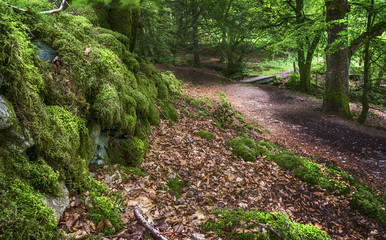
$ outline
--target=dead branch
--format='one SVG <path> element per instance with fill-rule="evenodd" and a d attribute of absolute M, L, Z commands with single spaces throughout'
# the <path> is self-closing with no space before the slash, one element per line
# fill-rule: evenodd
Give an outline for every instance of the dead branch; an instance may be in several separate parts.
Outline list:
<path fill-rule="evenodd" d="M 144 228 L 150 232 L 154 239 L 159 240 L 167 240 L 167 238 L 163 237 L 160 232 L 148 223 L 143 217 L 140 212 L 140 209 L 138 208 L 137 207 L 134 211 L 135 218 L 139 221 L 140 225 L 144 227 Z"/>
<path fill-rule="evenodd" d="M 58 12 L 65 10 L 65 4 L 67 3 L 66 0 L 62 0 L 62 1 L 59 8 L 57 9 L 50 10 L 48 11 L 43 11 L 39 13 L 43 14 L 50 14 Z"/>
<path fill-rule="evenodd" d="M 9 7 L 10 7 L 19 11 L 27 12 L 28 10 L 23 9 L 12 5 L 7 3 L 4 4 Z"/>
<path fill-rule="evenodd" d="M 59 8 L 57 9 L 50 10 L 48 11 L 43 11 L 39 13 L 42 14 L 50 14 L 58 12 L 63 11 L 65 10 L 65 6 L 66 4 L 68 5 L 67 1 L 66 0 L 62 0 L 62 1 Z M 5 3 L 6 6 L 10 7 L 19 11 L 26 12 L 30 12 L 33 10 L 29 9 L 23 9 L 16 6 L 10 5 L 12 4 Z"/>
<path fill-rule="evenodd" d="M 273 233 L 280 239 L 284 240 L 284 239 L 280 233 L 279 233 L 270 226 L 268 225 L 270 224 L 264 225 L 266 224 L 259 223 L 253 220 L 251 222 L 257 225 L 262 228 L 269 230 Z"/>

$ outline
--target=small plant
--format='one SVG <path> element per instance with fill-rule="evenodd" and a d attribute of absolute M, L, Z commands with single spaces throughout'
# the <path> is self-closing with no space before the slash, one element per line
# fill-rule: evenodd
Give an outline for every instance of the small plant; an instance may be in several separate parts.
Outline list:
<path fill-rule="evenodd" d="M 212 133 L 205 131 L 198 131 L 196 134 L 199 136 L 208 140 L 214 139 L 214 135 Z"/>
<path fill-rule="evenodd" d="M 170 178 L 167 183 L 169 190 L 172 193 L 178 198 L 182 197 L 181 196 L 181 191 L 183 187 L 187 186 L 187 182 L 177 177 L 173 178 Z"/>

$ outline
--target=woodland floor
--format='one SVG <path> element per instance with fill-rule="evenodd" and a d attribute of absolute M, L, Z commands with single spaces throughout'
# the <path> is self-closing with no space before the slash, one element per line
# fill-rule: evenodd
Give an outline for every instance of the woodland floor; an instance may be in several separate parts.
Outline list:
<path fill-rule="evenodd" d="M 186 94 L 196 97 L 203 97 L 216 98 L 218 92 L 224 91 L 234 108 L 265 127 L 268 131 L 265 137 L 284 146 L 289 150 L 295 151 L 306 156 L 314 156 L 320 159 L 331 161 L 341 168 L 346 170 L 364 183 L 384 192 L 386 188 L 385 180 L 386 172 L 386 132 L 375 127 L 386 129 L 386 109 L 371 109 L 366 125 L 362 125 L 353 121 L 348 121 L 332 116 L 326 116 L 321 113 L 322 100 L 311 96 L 268 85 L 256 85 L 231 82 L 210 68 L 221 69 L 216 63 L 216 59 L 209 59 L 203 62 L 207 68 L 200 69 L 182 66 L 170 69 L 164 66 L 158 65 L 159 70 L 173 70 L 178 78 L 191 83 L 193 87 L 185 89 Z M 361 109 L 359 104 L 351 104 L 350 106 L 354 113 L 359 114 Z M 288 77 L 288 71 L 280 75 Z"/>
<path fill-rule="evenodd" d="M 217 128 L 215 122 L 200 115 L 198 110 L 183 100 L 177 100 L 176 107 L 181 121 L 172 124 L 167 120 L 162 120 L 160 126 L 153 128 L 150 138 L 151 147 L 140 168 L 149 175 L 145 177 L 125 173 L 116 166 L 99 169 L 96 176 L 98 180 L 104 182 L 114 191 L 122 192 L 125 209 L 123 215 L 125 226 L 114 236 L 104 236 L 109 239 L 152 239 L 134 218 L 134 208 L 140 208 L 144 217 L 168 239 L 200 239 L 199 234 L 209 240 L 220 239 L 213 232 L 203 233 L 202 224 L 207 221 L 214 221 L 217 216 L 210 214 L 211 210 L 226 208 L 231 209 L 236 208 L 274 212 L 280 211 L 289 215 L 293 221 L 317 226 L 325 231 L 334 239 L 386 239 L 386 231 L 378 223 L 349 208 L 349 196 L 326 194 L 322 188 L 309 186 L 295 177 L 293 172 L 282 170 L 275 163 L 267 161 L 262 157 L 253 163 L 244 161 L 232 154 L 227 145 L 228 141 L 239 137 L 239 131 L 234 127 Z M 177 76 L 193 84 L 185 84 L 185 93 L 193 97 L 207 96 L 216 97 L 216 92 L 225 91 L 234 108 L 263 125 L 263 133 L 251 129 L 249 135 L 256 140 L 269 139 L 306 155 L 311 155 L 335 162 L 340 166 L 351 171 L 362 180 L 384 191 L 385 161 L 385 133 L 367 126 L 362 126 L 332 117 L 324 117 L 320 113 L 321 100 L 270 86 L 255 86 L 224 82 L 218 73 L 212 70 L 186 67 L 173 68 Z M 85 218 L 87 209 L 77 196 L 73 196 L 70 205 L 61 220 L 61 226 L 77 239 L 100 232 L 109 222 L 101 222 L 96 226 Z M 168 186 L 168 181 L 176 178 L 183 179 L 183 184 L 180 196 L 173 194 Z M 215 138 L 209 141 L 196 135 L 199 129 L 213 133 Z M 385 114 L 380 119 L 372 116 L 371 122 L 375 124 L 385 124 Z M 181 112 L 182 107 L 195 116 L 187 116 Z M 166 70 L 165 66 L 157 66 L 162 70 Z"/>

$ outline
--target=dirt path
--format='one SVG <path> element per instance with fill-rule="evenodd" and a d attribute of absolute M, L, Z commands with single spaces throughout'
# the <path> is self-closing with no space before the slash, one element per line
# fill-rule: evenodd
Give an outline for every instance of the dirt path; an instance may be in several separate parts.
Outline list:
<path fill-rule="evenodd" d="M 196 69 L 188 67 L 179 67 L 172 69 L 178 77 L 192 83 L 196 87 L 185 90 L 191 95 L 213 97 L 218 92 L 225 91 L 234 108 L 243 113 L 249 118 L 253 119 L 264 126 L 270 133 L 266 137 L 285 146 L 306 156 L 312 156 L 329 161 L 333 161 L 340 167 L 347 170 L 354 176 L 364 182 L 384 192 L 385 191 L 386 161 L 386 132 L 358 124 L 352 121 L 347 121 L 331 116 L 327 117 L 321 114 L 322 100 L 276 87 L 263 85 L 249 85 L 234 83 L 224 83 L 224 79 L 213 70 L 205 69 Z M 370 114 L 370 122 L 375 122 L 379 125 L 386 127 L 386 112 L 378 111 L 377 116 Z M 162 66 L 157 66 L 162 70 Z M 358 107 L 353 105 L 353 109 Z"/>

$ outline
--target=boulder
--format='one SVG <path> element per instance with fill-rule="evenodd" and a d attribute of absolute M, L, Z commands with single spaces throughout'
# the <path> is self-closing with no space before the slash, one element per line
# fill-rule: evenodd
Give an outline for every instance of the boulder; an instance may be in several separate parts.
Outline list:
<path fill-rule="evenodd" d="M 54 197 L 47 195 L 44 197 L 44 201 L 48 206 L 54 210 L 54 213 L 57 221 L 59 224 L 59 221 L 65 210 L 69 204 L 69 192 L 64 183 L 61 183 L 62 195 L 63 196 L 55 197 Z"/>

